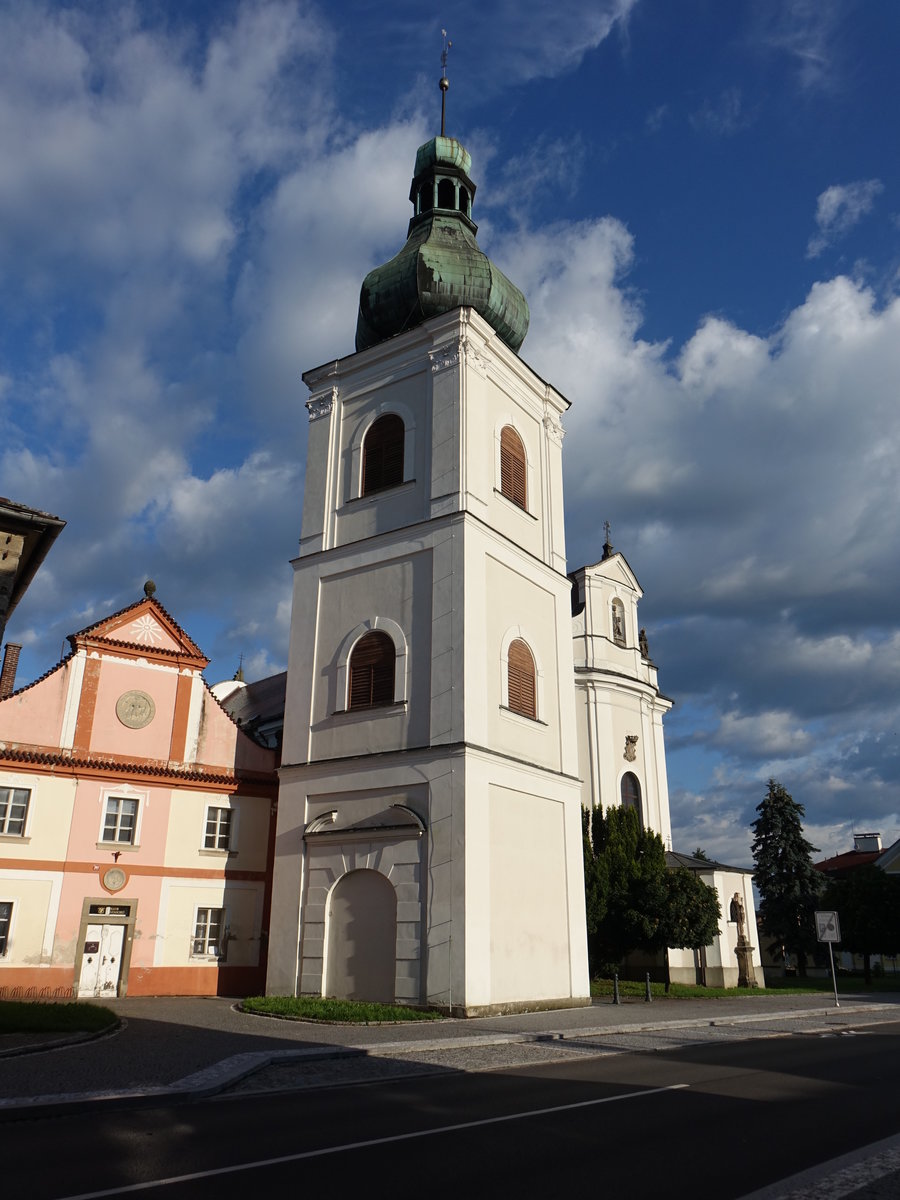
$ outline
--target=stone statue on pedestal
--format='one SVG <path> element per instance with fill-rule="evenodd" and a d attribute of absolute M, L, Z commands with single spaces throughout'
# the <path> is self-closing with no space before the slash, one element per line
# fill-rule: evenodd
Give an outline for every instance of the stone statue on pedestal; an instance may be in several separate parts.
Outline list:
<path fill-rule="evenodd" d="M 753 948 L 746 934 L 746 918 L 744 905 L 739 892 L 735 892 L 730 905 L 730 920 L 736 924 L 738 934 L 735 952 L 738 960 L 738 987 L 757 987 L 758 983 L 756 979 L 752 959 Z"/>

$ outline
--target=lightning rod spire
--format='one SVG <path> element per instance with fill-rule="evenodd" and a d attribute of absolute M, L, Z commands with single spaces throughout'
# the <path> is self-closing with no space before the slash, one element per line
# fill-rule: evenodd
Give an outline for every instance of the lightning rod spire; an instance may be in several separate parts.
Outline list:
<path fill-rule="evenodd" d="M 449 82 L 447 76 L 447 67 L 448 53 L 452 45 L 452 41 L 448 40 L 446 29 L 441 29 L 443 44 L 441 58 L 442 74 L 439 83 L 442 96 L 441 121 L 441 136 L 445 137 L 445 117 L 446 95 L 449 86 Z"/>

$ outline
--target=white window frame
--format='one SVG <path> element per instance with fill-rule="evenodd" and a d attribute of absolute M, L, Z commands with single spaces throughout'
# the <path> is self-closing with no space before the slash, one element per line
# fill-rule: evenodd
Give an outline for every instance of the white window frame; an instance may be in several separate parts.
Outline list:
<path fill-rule="evenodd" d="M 408 697 L 409 656 L 407 640 L 401 626 L 390 618 L 376 617 L 361 623 L 345 637 L 338 654 L 337 677 L 337 698 L 342 707 L 340 711 L 349 711 L 349 663 L 352 652 L 357 642 L 368 633 L 375 631 L 387 634 L 393 641 L 395 652 L 394 687 L 393 704 L 404 703 Z M 353 710 L 362 713 L 375 714 L 378 710 L 374 708 Z"/>
<path fill-rule="evenodd" d="M 385 399 L 374 408 L 366 411 L 365 416 L 359 420 L 351 442 L 351 458 L 348 500 L 367 499 L 383 494 L 376 492 L 364 497 L 362 492 L 363 474 L 363 447 L 366 435 L 376 420 L 383 416 L 392 414 L 401 418 L 404 424 L 404 447 L 403 478 L 398 487 L 415 479 L 415 420 L 412 410 L 404 403 L 394 400 Z"/>
<path fill-rule="evenodd" d="M 512 413 L 508 413 L 496 422 L 494 433 L 494 490 L 514 511 L 537 518 L 535 499 L 535 469 L 533 456 L 529 452 L 528 441 L 520 419 Z M 501 450 L 501 440 L 503 427 L 510 426 L 517 434 L 522 444 L 526 466 L 526 507 L 522 508 L 502 493 Z"/>
<path fill-rule="evenodd" d="M 128 785 L 120 787 L 111 787 L 103 789 L 100 796 L 100 826 L 97 842 L 98 848 L 110 848 L 122 850 L 136 849 L 140 847 L 144 812 L 149 803 L 148 794 L 137 790 Z M 112 800 L 128 800 L 137 803 L 133 840 L 129 842 L 104 839 L 103 835 L 105 830 L 108 804 Z"/>
<path fill-rule="evenodd" d="M 237 851 L 238 838 L 239 808 L 219 800 L 218 802 L 207 804 L 204 814 L 203 827 L 201 835 L 201 850 L 208 854 L 220 854 L 233 853 Z M 214 810 L 230 813 L 228 845 L 224 848 L 217 845 L 209 846 L 206 843 L 207 832 L 210 812 Z"/>
<path fill-rule="evenodd" d="M 536 648 L 534 638 L 520 626 L 511 626 L 506 632 L 501 643 L 500 668 L 501 692 L 501 707 L 504 716 L 531 723 L 538 722 L 546 724 L 545 711 L 544 673 L 539 655 Z M 509 648 L 514 640 L 521 640 L 528 648 L 533 658 L 535 669 L 535 717 L 532 718 L 516 712 L 509 707 Z"/>
<path fill-rule="evenodd" d="M 227 944 L 229 939 L 228 910 L 225 906 L 218 907 L 211 905 L 199 905 L 194 907 L 194 916 L 191 940 L 191 958 L 217 962 L 227 961 Z M 216 942 L 218 953 L 214 954 L 209 952 L 210 939 L 209 934 L 210 920 L 206 921 L 206 932 L 202 939 L 206 949 L 198 951 L 196 945 L 199 939 L 197 932 L 201 913 L 211 914 L 219 913 L 219 936 Z"/>
<path fill-rule="evenodd" d="M 13 942 L 13 933 L 18 905 L 15 899 L 0 899 L 0 905 L 9 905 L 9 921 L 7 927 L 5 944 L 0 951 L 0 962 L 8 961 L 10 957 L 10 952 Z"/>
<path fill-rule="evenodd" d="M 31 821 L 33 791 L 32 787 L 26 787 L 13 783 L 4 782 L 0 788 L 0 792 L 7 792 L 9 796 L 7 803 L 7 813 L 4 824 L 0 829 L 0 838 L 20 841 L 29 837 Z M 12 796 L 17 792 L 23 792 L 27 793 L 22 831 L 18 833 L 9 832 L 10 811 L 13 803 Z"/>

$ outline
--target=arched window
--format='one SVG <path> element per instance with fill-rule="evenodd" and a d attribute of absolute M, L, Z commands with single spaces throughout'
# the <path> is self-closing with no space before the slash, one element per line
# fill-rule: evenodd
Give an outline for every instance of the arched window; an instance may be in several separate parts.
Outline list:
<path fill-rule="evenodd" d="M 625 612 L 623 602 L 617 598 L 612 601 L 612 627 L 613 639 L 616 644 L 622 646 L 626 646 L 625 617 Z"/>
<path fill-rule="evenodd" d="M 510 643 L 508 651 L 508 706 L 511 711 L 536 720 L 536 676 L 534 658 L 527 644 L 522 639 L 515 639 Z"/>
<path fill-rule="evenodd" d="M 350 656 L 349 666 L 348 709 L 360 709 L 388 705 L 394 703 L 395 650 L 393 641 L 385 632 L 373 631 L 363 636 L 355 645 Z"/>
<path fill-rule="evenodd" d="M 501 430 L 500 447 L 500 458 L 501 494 L 523 509 L 527 509 L 526 472 L 526 458 L 523 444 L 517 432 L 510 426 L 506 426 Z"/>
<path fill-rule="evenodd" d="M 456 209 L 456 197 L 455 188 L 452 180 L 446 179 L 441 179 L 438 184 L 438 207 L 444 209 Z"/>
<path fill-rule="evenodd" d="M 623 776 L 621 782 L 621 800 L 623 808 L 632 809 L 636 812 L 639 822 L 643 825 L 641 802 L 641 790 L 638 778 L 632 772 L 626 772 Z"/>
<path fill-rule="evenodd" d="M 404 424 L 402 418 L 392 412 L 377 419 L 366 434 L 363 447 L 362 495 L 366 495 L 395 486 L 403 482 L 404 455 Z"/>
<path fill-rule="evenodd" d="M 433 183 L 429 181 L 422 185 L 419 191 L 419 213 L 430 211 L 433 207 Z"/>
<path fill-rule="evenodd" d="M 470 197 L 468 191 L 465 187 L 460 187 L 459 192 L 459 207 L 461 212 L 468 217 L 471 216 L 471 210 Z"/>

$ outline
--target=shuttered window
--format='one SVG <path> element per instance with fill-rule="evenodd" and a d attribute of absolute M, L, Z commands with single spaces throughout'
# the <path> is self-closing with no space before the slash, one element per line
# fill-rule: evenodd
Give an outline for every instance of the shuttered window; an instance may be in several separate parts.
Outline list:
<path fill-rule="evenodd" d="M 508 654 L 508 706 L 511 711 L 536 720 L 536 684 L 534 660 L 530 650 L 526 643 L 519 638 L 510 643 Z"/>
<path fill-rule="evenodd" d="M 523 509 L 527 509 L 526 474 L 526 459 L 523 444 L 517 432 L 510 426 L 506 426 L 501 430 L 500 447 L 501 473 L 501 494 Z"/>
<path fill-rule="evenodd" d="M 404 424 L 402 418 L 395 414 L 386 414 L 375 421 L 365 437 L 363 452 L 362 496 L 402 484 L 403 480 L 404 454 Z"/>
<path fill-rule="evenodd" d="M 356 709 L 393 704 L 394 699 L 395 649 L 392 639 L 384 633 L 375 631 L 367 634 L 356 644 L 350 656 L 348 709 Z"/>

